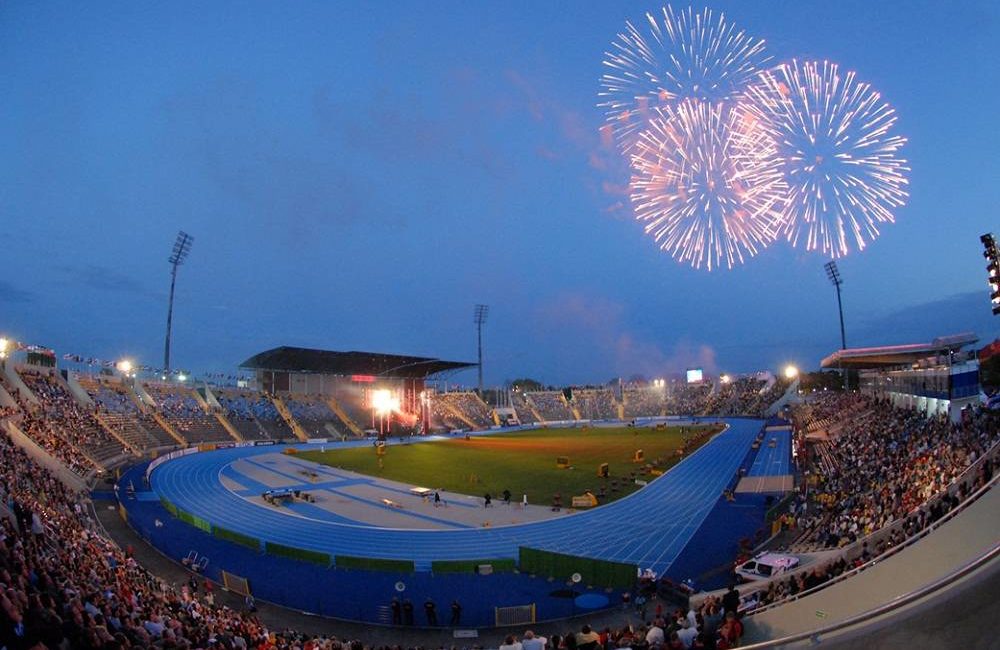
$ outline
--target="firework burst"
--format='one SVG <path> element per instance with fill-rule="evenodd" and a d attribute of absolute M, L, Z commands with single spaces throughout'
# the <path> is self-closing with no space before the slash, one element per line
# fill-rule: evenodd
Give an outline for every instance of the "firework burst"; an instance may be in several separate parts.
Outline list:
<path fill-rule="evenodd" d="M 760 127 L 759 118 L 738 105 L 687 99 L 668 110 L 657 110 L 648 128 L 637 137 L 632 158 L 631 196 L 637 219 L 645 223 L 644 231 L 654 237 L 661 249 L 696 268 L 706 266 L 709 270 L 724 265 L 730 268 L 753 256 L 774 239 L 786 191 L 776 144 L 768 132 Z"/>
<path fill-rule="evenodd" d="M 726 20 L 724 15 L 707 9 L 696 13 L 691 7 L 675 13 L 671 6 L 662 8 L 662 16 L 646 15 L 645 33 L 628 21 L 613 43 L 611 51 L 605 53 L 604 64 L 608 70 L 601 78 L 600 105 L 604 110 L 608 126 L 623 149 L 627 151 L 634 145 L 638 136 L 657 115 L 656 111 L 690 97 L 715 102 L 732 100 L 769 60 L 764 50 L 764 42 L 751 37 Z"/>
<path fill-rule="evenodd" d="M 781 233 L 794 247 L 803 242 L 807 250 L 817 250 L 833 258 L 845 256 L 854 248 L 860 251 L 880 235 L 880 225 L 895 222 L 894 210 L 904 205 L 908 197 L 907 162 L 898 156 L 907 139 L 891 133 L 898 118 L 893 110 L 869 84 L 857 81 L 854 71 L 842 75 L 835 63 L 792 61 L 760 74 L 758 82 L 749 87 L 746 94 L 747 106 L 773 138 L 783 161 L 783 172 L 788 185 L 788 197 L 782 218 Z"/>

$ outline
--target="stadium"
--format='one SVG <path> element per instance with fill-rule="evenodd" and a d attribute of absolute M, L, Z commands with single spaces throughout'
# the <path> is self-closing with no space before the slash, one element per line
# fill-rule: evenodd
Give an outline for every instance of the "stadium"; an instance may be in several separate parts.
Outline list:
<path fill-rule="evenodd" d="M 991 574 L 983 550 L 996 543 L 995 476 L 1000 427 L 979 400 L 978 357 L 964 350 L 978 339 L 959 334 L 920 344 L 836 351 L 822 365 L 858 369 L 858 390 L 807 392 L 795 369 L 710 380 L 694 369 L 685 380 L 505 393 L 502 407 L 488 406 L 476 391 L 436 392 L 434 378 L 472 365 L 427 358 L 286 348 L 259 353 L 240 365 L 254 375 L 236 382 L 172 380 L 124 360 L 112 365 L 6 340 L 0 389 L 12 520 L 5 521 L 10 536 L 21 527 L 40 538 L 58 539 L 71 528 L 100 531 L 87 544 L 126 563 L 114 539 L 128 548 L 124 527 L 192 576 L 179 597 L 190 598 L 203 580 L 216 584 L 228 595 L 316 615 L 380 626 L 490 631 L 593 616 L 605 621 L 633 617 L 632 604 L 720 618 L 735 570 L 776 557 L 791 558 L 780 570 L 744 573 L 737 603 L 745 642 L 815 635 L 788 611 L 817 607 L 844 630 L 870 603 L 842 601 L 844 592 L 891 600 L 906 585 L 922 595 L 932 577 L 912 569 L 950 558 L 936 569 L 975 583 Z M 69 509 L 74 493 L 90 495 L 88 512 Z M 875 574 L 901 571 L 889 585 Z"/>
<path fill-rule="evenodd" d="M 987 83 L 1000 17 L 990 3 L 894 7 L 881 3 L 729 3 L 728 8 L 602 3 L 298 3 L 5 3 L 0 9 L 0 68 L 5 79 L 0 300 L 0 650 L 425 650 L 712 650 L 786 648 L 996 648 L 1000 595 L 1000 337 L 1000 248 L 990 230 L 996 187 L 977 180 L 990 163 L 996 89 Z"/>

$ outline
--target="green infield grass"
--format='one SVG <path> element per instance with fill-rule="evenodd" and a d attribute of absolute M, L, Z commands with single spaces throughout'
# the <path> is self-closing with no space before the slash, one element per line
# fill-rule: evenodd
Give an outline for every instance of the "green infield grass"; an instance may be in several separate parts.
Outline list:
<path fill-rule="evenodd" d="M 512 500 L 519 501 L 525 493 L 530 504 L 551 505 L 554 494 L 560 493 L 564 506 L 569 506 L 571 497 L 589 490 L 604 504 L 640 489 L 634 479 L 649 481 L 681 460 L 678 450 L 686 445 L 689 454 L 722 428 L 720 424 L 661 428 L 598 428 L 544 429 L 470 437 L 459 436 L 446 440 L 402 445 L 393 440 L 380 461 L 373 446 L 321 451 L 299 451 L 297 457 L 335 467 L 423 487 L 479 496 L 489 493 L 498 503 L 505 488 L 512 493 Z M 601 463 L 608 463 L 610 478 L 604 479 L 597 476 Z M 570 468 L 557 468 L 558 457 L 568 457 Z M 642 462 L 634 462 L 635 452 L 641 449 L 645 458 Z"/>

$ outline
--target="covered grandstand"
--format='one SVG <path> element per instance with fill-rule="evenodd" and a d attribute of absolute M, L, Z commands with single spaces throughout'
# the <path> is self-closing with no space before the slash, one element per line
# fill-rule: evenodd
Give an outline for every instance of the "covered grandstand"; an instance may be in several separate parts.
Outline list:
<path fill-rule="evenodd" d="M 919 411 L 927 415 L 946 415 L 954 422 L 959 421 L 963 409 L 979 401 L 979 361 L 974 351 L 962 351 L 978 341 L 978 337 L 971 332 L 936 338 L 925 343 L 845 349 L 836 351 L 822 360 L 821 367 L 858 371 L 861 392 L 888 399 L 895 406 Z"/>
<path fill-rule="evenodd" d="M 443 376 L 473 367 L 472 363 L 443 360 L 436 358 L 356 351 L 335 351 L 283 346 L 259 353 L 244 361 L 239 367 L 254 371 L 258 389 L 279 399 L 287 409 L 291 417 L 302 425 L 306 436 L 315 437 L 362 435 L 364 431 L 384 430 L 397 426 L 427 430 L 431 427 L 431 412 L 423 402 L 428 379 Z M 377 393 L 388 391 L 393 407 L 388 415 L 380 414 L 375 401 Z"/>

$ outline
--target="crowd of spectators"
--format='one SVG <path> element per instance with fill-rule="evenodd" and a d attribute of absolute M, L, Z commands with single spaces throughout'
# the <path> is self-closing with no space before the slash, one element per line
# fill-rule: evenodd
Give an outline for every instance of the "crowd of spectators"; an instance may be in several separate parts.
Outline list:
<path fill-rule="evenodd" d="M 619 419 L 618 404 L 613 392 L 609 389 L 576 389 L 572 391 L 573 399 L 573 404 L 583 419 L 600 420 L 615 420 Z"/>
<path fill-rule="evenodd" d="M 0 433 L 0 494 L 8 515 L 0 520 L 0 647 L 16 650 L 31 648 L 98 648 L 112 650 L 132 648 L 299 648 L 298 636 L 274 634 L 253 615 L 213 604 L 211 595 L 199 596 L 187 588 L 174 589 L 140 567 L 131 556 L 97 532 L 82 494 L 72 492 Z"/>
<path fill-rule="evenodd" d="M 624 388 L 623 393 L 624 403 L 623 407 L 626 418 L 661 416 L 665 414 L 666 402 L 665 392 L 662 388 L 651 386 L 639 385 Z"/>
<path fill-rule="evenodd" d="M 74 473 L 82 477 L 95 469 L 95 464 L 73 447 L 66 438 L 56 434 L 48 425 L 46 421 L 28 412 L 11 409 L 6 409 L 5 416 L 25 434 Z"/>
<path fill-rule="evenodd" d="M 702 415 L 706 413 L 709 399 L 713 391 L 712 383 L 706 382 L 691 384 L 679 382 L 672 383 L 667 392 L 666 401 L 666 413 L 673 415 Z"/>
<path fill-rule="evenodd" d="M 491 409 L 473 392 L 464 391 L 460 392 L 436 393 L 431 397 L 432 402 L 438 401 L 442 402 L 442 409 L 438 409 L 432 404 L 434 411 L 447 410 L 448 406 L 462 414 L 479 428 L 488 428 L 494 424 L 491 414 Z"/>
<path fill-rule="evenodd" d="M 919 507 L 892 521 L 874 534 L 860 538 L 860 544 L 855 543 L 843 553 L 813 570 L 796 573 L 785 579 L 771 581 L 766 588 L 752 595 L 745 604 L 746 611 L 772 604 L 812 589 L 820 588 L 848 572 L 862 566 L 890 551 L 899 548 L 903 542 L 923 531 L 949 513 L 980 488 L 992 480 L 995 469 L 996 448 L 992 446 L 989 450 L 983 451 L 982 462 L 971 471 L 965 473 L 951 489 L 944 489 L 923 502 Z M 962 427 L 980 431 L 989 427 L 996 428 L 997 422 L 979 413 Z M 807 518 L 805 522 L 796 521 L 794 517 L 785 515 L 783 523 L 793 527 L 803 522 L 808 533 L 815 520 Z M 841 544 L 845 537 L 824 540 Z M 991 446 L 998 442 L 994 433 Z M 989 436 L 981 439 L 984 447 Z M 970 452 L 969 463 L 975 462 Z"/>
<path fill-rule="evenodd" d="M 432 431 L 442 431 L 447 432 L 467 429 L 468 425 L 449 408 L 447 403 L 443 400 L 433 398 L 427 402 L 430 410 L 430 427 Z"/>
<path fill-rule="evenodd" d="M 533 392 L 526 392 L 525 397 L 538 413 L 545 421 L 566 421 L 575 419 L 573 414 L 566 401 L 562 391 L 537 391 Z"/>
<path fill-rule="evenodd" d="M 770 382 L 751 375 L 736 378 L 725 382 L 721 381 L 715 385 L 714 390 L 707 398 L 701 415 L 752 415 L 761 416 L 772 403 L 778 399 L 786 386 L 772 377 Z"/>
<path fill-rule="evenodd" d="M 40 373 L 30 372 L 20 372 L 21 379 L 40 403 L 40 408 L 35 408 L 24 399 L 20 405 L 25 411 L 34 415 L 42 426 L 31 426 L 34 431 L 47 430 L 72 448 L 75 448 L 98 463 L 107 461 L 122 453 L 122 444 L 106 432 L 95 418 L 92 410 L 81 405 L 55 378 Z"/>
<path fill-rule="evenodd" d="M 521 424 L 535 423 L 538 419 L 532 410 L 523 394 L 513 390 L 510 394 L 511 400 L 511 404 L 517 414 L 518 420 Z"/>
<path fill-rule="evenodd" d="M 670 611 L 662 601 L 649 601 L 644 594 L 638 594 L 634 602 L 630 599 L 621 607 L 638 614 L 639 622 L 618 627 L 605 627 L 599 630 L 584 624 L 578 631 L 568 630 L 544 636 L 528 629 L 521 637 L 508 635 L 498 650 L 609 650 L 618 649 L 645 650 L 727 650 L 738 646 L 745 630 L 736 610 L 739 600 L 731 601 L 724 599 L 708 598 L 697 607 L 690 609 L 677 608 Z"/>
<path fill-rule="evenodd" d="M 835 416 L 826 401 L 843 407 L 843 413 L 864 414 L 852 420 L 842 421 L 839 434 L 831 440 L 826 450 L 830 460 L 822 465 L 812 461 L 812 475 L 816 477 L 807 494 L 799 495 L 791 511 L 805 542 L 821 547 L 842 547 L 893 522 L 911 516 L 933 497 L 943 492 L 966 469 L 1000 440 L 1000 428 L 993 414 L 986 412 L 970 413 L 963 423 L 954 424 L 942 417 L 928 418 L 914 411 L 893 408 L 887 403 L 855 393 L 828 397 L 821 395 L 812 406 L 811 418 L 818 412 L 824 419 Z"/>

